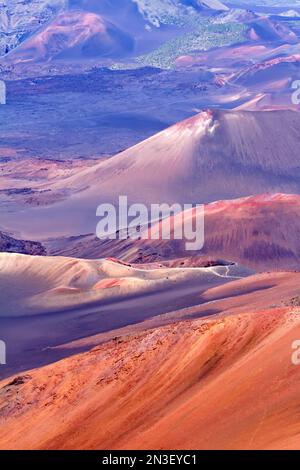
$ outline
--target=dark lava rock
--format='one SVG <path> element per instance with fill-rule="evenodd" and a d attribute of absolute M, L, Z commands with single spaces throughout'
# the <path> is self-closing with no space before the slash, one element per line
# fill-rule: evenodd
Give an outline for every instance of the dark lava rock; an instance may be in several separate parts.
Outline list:
<path fill-rule="evenodd" d="M 4 233 L 0 232 L 0 252 L 16 253 L 33 255 L 44 256 L 46 255 L 46 250 L 41 243 L 32 241 L 23 240 L 19 240 L 15 239 Z"/>

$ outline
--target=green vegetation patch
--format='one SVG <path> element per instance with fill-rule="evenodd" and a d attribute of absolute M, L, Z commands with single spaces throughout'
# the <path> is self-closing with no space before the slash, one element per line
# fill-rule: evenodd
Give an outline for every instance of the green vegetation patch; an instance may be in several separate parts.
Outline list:
<path fill-rule="evenodd" d="M 224 24 L 216 24 L 208 20 L 203 20 L 191 31 L 185 32 L 180 36 L 165 43 L 152 52 L 148 54 L 136 58 L 137 63 L 141 66 L 151 66 L 165 69 L 169 69 L 173 67 L 175 61 L 179 56 L 207 50 L 216 47 L 226 46 L 244 41 L 246 37 L 246 27 L 241 24 L 232 23 Z"/>

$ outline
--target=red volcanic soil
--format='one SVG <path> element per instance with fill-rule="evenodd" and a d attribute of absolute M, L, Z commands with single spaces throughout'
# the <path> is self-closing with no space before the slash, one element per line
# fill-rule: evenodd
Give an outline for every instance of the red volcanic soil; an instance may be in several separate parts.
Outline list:
<path fill-rule="evenodd" d="M 203 249 L 197 252 L 186 251 L 185 240 L 174 240 L 174 231 L 175 227 L 181 226 L 184 219 L 187 221 L 195 217 L 195 212 L 187 212 L 184 217 L 180 214 L 174 218 L 171 224 L 171 240 L 163 240 L 160 235 L 155 240 L 150 238 L 150 232 L 147 240 L 113 240 L 101 241 L 92 236 L 83 237 L 65 242 L 62 248 L 58 248 L 60 241 L 48 245 L 49 251 L 56 255 L 75 256 L 86 258 L 92 258 L 107 257 L 113 255 L 128 263 L 162 263 L 171 267 L 209 265 L 210 261 L 223 260 L 229 260 L 262 271 L 267 270 L 300 269 L 300 196 L 296 195 L 274 194 L 248 197 L 240 199 L 215 202 L 205 206 L 205 243 Z M 154 233 L 161 234 L 161 223 L 153 227 Z"/>
<path fill-rule="evenodd" d="M 92 351 L 69 358 L 52 365 L 0 382 L 0 449 L 299 449 L 300 368 L 292 364 L 292 343 L 300 337 L 300 319 L 298 307 L 275 308 L 252 313 L 250 307 L 247 313 L 178 323 L 113 340 L 96 347 Z"/>
<path fill-rule="evenodd" d="M 206 225 L 206 234 L 203 254 L 208 253 L 212 256 L 221 255 L 227 259 L 231 259 L 260 270 L 270 269 L 274 270 L 287 269 L 299 269 L 300 265 L 300 196 L 292 195 L 274 194 L 245 198 L 240 200 L 219 202 L 207 206 L 205 219 Z"/>
<path fill-rule="evenodd" d="M 77 10 L 71 10 L 59 14 L 56 19 L 39 32 L 20 45 L 17 49 L 10 54 L 9 58 L 16 62 L 26 62 L 30 61 L 38 63 L 55 59 L 67 59 L 78 60 L 82 58 L 88 59 L 95 58 L 109 58 L 118 57 L 128 54 L 132 50 L 134 42 L 132 38 L 104 18 L 94 13 Z"/>
<path fill-rule="evenodd" d="M 274 21 L 266 16 L 257 17 L 257 19 L 248 23 L 249 27 L 249 31 L 248 33 L 251 40 L 256 41 L 265 41 L 269 42 L 282 41 L 290 43 L 297 43 L 297 36 L 294 31 L 284 24 L 276 21 Z"/>
<path fill-rule="evenodd" d="M 204 66 L 208 64 L 212 67 L 216 67 L 217 66 L 223 68 L 231 65 L 232 66 L 237 64 L 254 62 L 252 60 L 257 60 L 272 50 L 271 46 L 254 44 L 247 44 L 245 45 L 241 45 L 219 48 L 208 51 L 190 56 L 190 55 L 181 56 L 176 59 L 175 63 L 177 67 L 187 67 L 195 65 Z"/>
<path fill-rule="evenodd" d="M 93 289 L 97 290 L 98 289 L 107 289 L 115 287 L 121 286 L 122 282 L 122 280 L 118 279 L 105 279 L 100 281 L 93 286 Z"/>
<path fill-rule="evenodd" d="M 292 195 L 275 194 L 250 197 L 236 200 L 218 202 L 210 204 L 205 207 L 205 241 L 203 249 L 199 252 L 190 253 L 186 251 L 185 244 L 187 240 L 179 241 L 174 239 L 170 241 L 162 240 L 139 240 L 135 247 L 135 259 L 133 259 L 134 253 L 132 249 L 127 249 L 128 257 L 124 256 L 125 261 L 137 261 L 146 260 L 184 256 L 200 255 L 217 259 L 227 259 L 260 270 L 273 269 L 271 270 L 300 269 L 300 196 Z M 173 223 L 174 227 L 191 218 L 195 219 L 195 209 L 184 216 L 180 215 L 175 217 Z M 162 233 L 161 222 L 156 231 Z"/>
<path fill-rule="evenodd" d="M 112 262 L 115 263 L 125 266 L 130 266 L 130 264 L 124 262 L 116 258 L 112 257 L 108 257 L 107 260 Z"/>

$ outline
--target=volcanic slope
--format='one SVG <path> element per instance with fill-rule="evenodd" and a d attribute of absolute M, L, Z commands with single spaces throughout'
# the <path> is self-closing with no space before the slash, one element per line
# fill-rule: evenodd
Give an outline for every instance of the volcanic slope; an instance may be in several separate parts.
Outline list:
<path fill-rule="evenodd" d="M 115 256 L 126 262 L 143 264 L 155 262 L 175 266 L 198 266 L 210 260 L 227 260 L 240 263 L 258 271 L 300 269 L 300 195 L 267 194 L 232 200 L 220 201 L 206 205 L 204 211 L 204 230 L 205 236 L 203 248 L 199 251 L 186 251 L 186 244 L 189 240 L 185 237 L 184 223 L 195 227 L 196 210 L 190 210 L 167 219 L 158 224 L 154 223 L 151 229 L 143 228 L 139 240 L 100 240 L 93 235 L 63 239 L 49 240 L 46 245 L 50 254 L 86 258 L 94 258 Z M 170 236 L 168 240 L 162 237 L 163 228 L 167 226 L 171 227 Z M 183 233 L 182 241 L 175 238 L 174 233 Z"/>
<path fill-rule="evenodd" d="M 250 112 L 244 111 L 215 111 L 203 112 L 188 120 L 179 123 L 114 157 L 60 182 L 45 185 L 42 189 L 47 189 L 48 193 L 44 193 L 42 204 L 38 195 L 31 196 L 30 203 L 39 206 L 32 209 L 26 203 L 26 211 L 18 213 L 18 218 L 14 211 L 3 210 L 1 222 L 6 231 L 18 231 L 24 237 L 32 239 L 55 236 L 78 235 L 95 232 L 97 222 L 96 209 L 101 202 L 118 204 L 118 195 L 127 195 L 130 203 L 135 202 L 150 204 L 163 202 L 184 204 L 191 203 L 201 204 L 220 200 L 267 193 L 277 193 L 300 194 L 299 154 L 300 130 L 300 113 L 291 111 Z M 49 194 L 49 204 L 55 200 L 55 193 L 59 194 L 59 201 L 65 193 L 65 198 L 62 202 L 43 207 L 47 202 L 44 196 Z M 24 216 L 31 221 L 30 227 L 24 223 Z"/>
<path fill-rule="evenodd" d="M 300 369 L 294 364 L 298 354 L 291 348 L 300 333 L 299 307 L 275 308 L 252 313 L 249 306 L 248 313 L 182 322 L 117 339 L 96 347 L 92 351 L 0 382 L 0 448 L 6 449 L 299 449 L 299 403 Z"/>
<path fill-rule="evenodd" d="M 128 34 L 124 32 L 116 26 L 97 14 L 78 10 L 72 10 L 60 13 L 53 21 L 22 44 L 10 54 L 6 60 L 16 62 L 20 61 L 25 62 L 31 61 L 37 63 L 54 59 L 75 60 L 101 58 L 117 58 L 125 56 L 132 52 L 134 45 L 134 39 Z"/>

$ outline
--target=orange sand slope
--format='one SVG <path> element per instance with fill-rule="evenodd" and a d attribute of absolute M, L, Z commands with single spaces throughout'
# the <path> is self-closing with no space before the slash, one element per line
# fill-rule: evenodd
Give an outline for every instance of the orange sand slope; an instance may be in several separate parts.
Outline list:
<path fill-rule="evenodd" d="M 86 353 L 66 359 L 60 362 L 0 383 L 0 448 L 11 449 L 99 449 L 103 448 L 188 449 L 287 449 L 300 447 L 300 367 L 292 364 L 292 343 L 300 337 L 300 308 L 295 306 L 252 313 L 237 314 L 210 319 L 181 322 L 122 338 L 117 338 Z"/>

